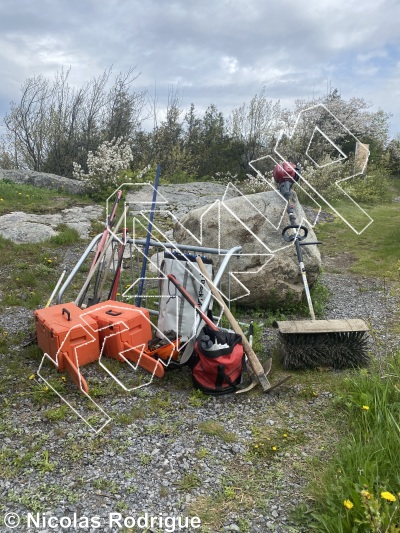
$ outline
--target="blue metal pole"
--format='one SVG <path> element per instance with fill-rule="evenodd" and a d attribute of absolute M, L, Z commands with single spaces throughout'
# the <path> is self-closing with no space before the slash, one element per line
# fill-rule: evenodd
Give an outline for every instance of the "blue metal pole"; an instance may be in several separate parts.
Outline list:
<path fill-rule="evenodd" d="M 148 226 L 145 246 L 144 253 L 141 275 L 139 282 L 139 286 L 138 293 L 136 300 L 136 306 L 139 307 L 141 306 L 143 290 L 147 266 L 148 253 L 149 251 L 155 210 L 157 193 L 161 169 L 160 164 L 158 164 L 155 178 L 150 218 Z"/>

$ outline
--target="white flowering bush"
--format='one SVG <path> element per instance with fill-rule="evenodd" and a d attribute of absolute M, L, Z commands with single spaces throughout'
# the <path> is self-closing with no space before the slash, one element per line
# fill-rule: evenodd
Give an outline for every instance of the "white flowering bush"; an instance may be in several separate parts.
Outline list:
<path fill-rule="evenodd" d="M 306 160 L 300 174 L 317 190 L 320 195 L 329 195 L 330 198 L 335 198 L 340 197 L 340 193 L 335 184 L 339 180 L 353 174 L 354 172 L 354 160 L 348 160 L 338 164 L 333 161 L 327 154 L 322 160 L 319 167 L 313 164 L 308 164 Z"/>
<path fill-rule="evenodd" d="M 251 194 L 268 191 L 270 190 L 268 186 L 266 181 L 269 176 L 264 176 L 260 174 L 253 175 L 249 174 L 246 174 L 247 180 L 246 178 L 245 185 L 248 193 Z"/>
<path fill-rule="evenodd" d="M 255 176 L 250 174 L 246 174 L 246 178 L 242 179 L 238 178 L 238 174 L 234 174 L 229 171 L 224 172 L 216 172 L 214 176 L 211 177 L 211 179 L 225 185 L 232 183 L 241 193 L 246 194 L 252 194 L 266 191 L 270 190 L 267 184 L 267 180 L 272 178 L 272 172 L 270 176 L 264 176 L 260 173 Z M 230 194 L 234 194 L 232 190 Z"/>
<path fill-rule="evenodd" d="M 74 178 L 83 181 L 88 194 L 96 198 L 103 198 L 108 196 L 109 192 L 115 189 L 120 183 L 120 175 L 123 170 L 128 170 L 133 157 L 132 151 L 129 145 L 121 138 L 110 141 L 104 141 L 98 148 L 96 152 L 89 151 L 87 161 L 88 172 L 86 175 L 80 164 L 73 162 L 73 174 Z"/>

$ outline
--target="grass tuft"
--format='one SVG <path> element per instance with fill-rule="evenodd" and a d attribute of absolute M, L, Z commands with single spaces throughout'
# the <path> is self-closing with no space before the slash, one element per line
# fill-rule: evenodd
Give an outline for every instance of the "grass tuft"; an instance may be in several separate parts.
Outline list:
<path fill-rule="evenodd" d="M 60 224 L 57 228 L 58 234 L 54 236 L 50 239 L 50 244 L 63 245 L 71 245 L 76 244 L 81 239 L 77 230 L 65 224 Z"/>

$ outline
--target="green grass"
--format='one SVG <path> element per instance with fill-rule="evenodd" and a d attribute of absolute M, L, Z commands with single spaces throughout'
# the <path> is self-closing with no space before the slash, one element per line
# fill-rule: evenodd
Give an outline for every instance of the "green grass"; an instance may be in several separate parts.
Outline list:
<path fill-rule="evenodd" d="M 54 287 L 61 273 L 60 269 L 63 257 L 63 247 L 50 242 L 44 243 L 18 245 L 0 237 L 0 266 L 7 285 L 7 291 L 2 300 L 2 305 L 9 307 L 21 305 L 31 309 L 35 309 L 46 302 Z"/>
<path fill-rule="evenodd" d="M 60 276 L 67 247 L 76 247 L 80 240 L 76 230 L 63 224 L 57 228 L 59 234 L 45 242 L 39 243 L 15 244 L 10 241 L 0 237 L 0 267 L 4 280 L 7 285 L 7 290 L 2 299 L 2 305 L 7 307 L 20 306 L 35 309 L 45 304 Z M 68 208 L 78 205 L 88 205 L 94 202 L 86 197 L 68 194 L 67 192 L 34 187 L 29 185 L 20 185 L 0 180 L 0 215 L 15 211 L 21 211 L 38 214 L 43 213 L 57 213 L 62 209 Z"/>
<path fill-rule="evenodd" d="M 178 490 L 180 491 L 184 491 L 185 493 L 189 492 L 189 491 L 201 486 L 201 479 L 197 474 L 193 472 L 189 472 L 184 474 L 178 484 Z"/>
<path fill-rule="evenodd" d="M 226 430 L 223 424 L 219 422 L 212 420 L 206 420 L 208 421 L 201 422 L 198 427 L 201 432 L 207 435 L 212 436 L 216 436 L 221 440 L 226 443 L 230 443 L 235 442 L 238 440 L 236 435 L 232 432 Z"/>
<path fill-rule="evenodd" d="M 93 204 L 93 201 L 87 197 L 80 195 L 72 195 L 61 189 L 58 192 L 53 189 L 40 188 L 26 184 L 22 185 L 5 180 L 0 180 L 0 215 L 14 211 L 22 211 L 32 213 L 56 213 L 63 209 L 72 207 L 78 205 L 84 205 Z"/>
<path fill-rule="evenodd" d="M 347 416 L 348 435 L 343 439 L 328 465 L 317 464 L 315 470 L 315 479 L 312 489 L 312 495 L 314 502 L 310 527 L 329 533 L 366 532 L 398 532 L 400 520 L 399 498 L 400 486 L 400 406 L 399 393 L 400 371 L 400 353 L 396 354 L 384 363 L 375 362 L 369 373 L 365 370 L 352 373 L 344 382 L 343 393 L 337 398 L 337 408 L 344 410 Z"/>
<path fill-rule="evenodd" d="M 56 421 L 65 419 L 70 413 L 70 411 L 69 407 L 65 404 L 61 405 L 62 406 L 51 408 L 46 411 L 45 415 L 48 420 L 52 421 Z"/>
<path fill-rule="evenodd" d="M 50 243 L 58 245 L 72 245 L 77 243 L 80 239 L 79 234 L 76 229 L 70 227 L 65 224 L 60 224 L 56 229 L 58 234 L 50 239 Z"/>
<path fill-rule="evenodd" d="M 318 224 L 315 229 L 318 239 L 324 243 L 320 248 L 323 263 L 325 254 L 334 256 L 340 250 L 352 255 L 356 261 L 349 267 L 349 271 L 355 274 L 375 277 L 384 277 L 394 280 L 400 280 L 399 260 L 400 238 L 400 226 L 398 222 L 400 214 L 400 203 L 391 201 L 377 205 L 361 205 L 373 220 L 372 224 L 359 235 L 350 229 L 348 225 L 337 216 L 335 222 L 323 222 Z M 349 217 L 353 222 L 358 218 L 354 214 L 354 208 L 350 209 L 348 204 L 338 203 L 334 207 L 345 217 Z M 395 195 L 399 186 L 397 182 L 392 184 Z M 358 217 L 359 221 L 365 222 L 365 217 Z M 361 225 L 356 225 L 356 229 L 361 229 Z"/>

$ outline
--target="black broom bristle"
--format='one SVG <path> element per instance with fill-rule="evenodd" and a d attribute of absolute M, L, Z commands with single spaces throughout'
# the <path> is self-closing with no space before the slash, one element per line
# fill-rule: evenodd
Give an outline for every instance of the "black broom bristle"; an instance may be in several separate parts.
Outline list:
<path fill-rule="evenodd" d="M 369 359 L 367 350 L 368 346 L 368 337 L 364 331 L 362 332 L 346 332 L 324 333 L 300 334 L 280 334 L 282 350 L 282 363 L 284 368 L 289 369 L 309 369 L 319 367 L 331 367 L 337 369 L 361 367 L 367 366 Z"/>

